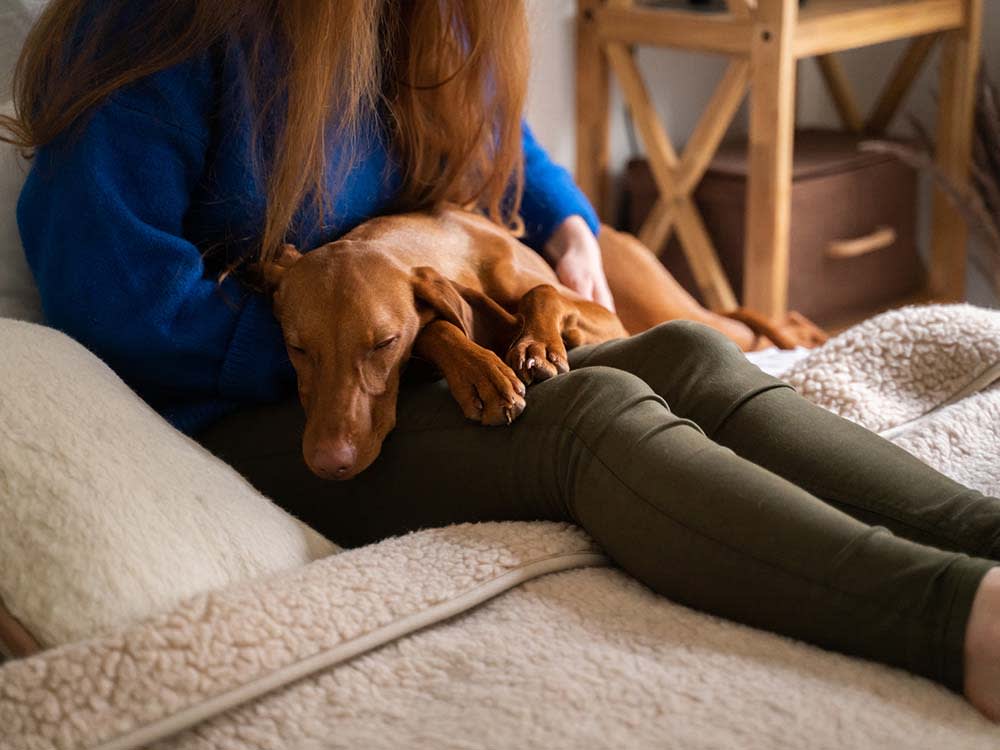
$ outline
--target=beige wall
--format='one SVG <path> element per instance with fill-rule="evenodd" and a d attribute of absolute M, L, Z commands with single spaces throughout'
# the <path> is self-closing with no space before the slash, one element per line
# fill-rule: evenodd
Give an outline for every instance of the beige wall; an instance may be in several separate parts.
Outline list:
<path fill-rule="evenodd" d="M 573 29 L 576 0 L 528 0 L 532 29 L 533 64 L 528 103 L 528 118 L 537 136 L 557 161 L 572 169 L 574 165 L 574 62 Z M 725 63 L 719 57 L 643 48 L 639 53 L 640 63 L 670 133 L 679 146 L 684 143 L 723 72 Z M 842 58 L 862 105 L 867 108 L 873 103 L 889 71 L 905 43 L 892 43 L 842 54 Z M 800 123 L 804 125 L 834 125 L 836 118 L 814 64 L 807 60 L 800 64 L 798 106 Z M 936 56 L 928 65 L 904 105 L 903 112 L 916 114 L 930 126 L 934 120 Z M 987 69 L 995 80 L 1000 81 L 1000 0 L 985 0 L 987 6 L 984 47 Z M 620 95 L 616 88 L 613 94 L 611 164 L 618 171 L 631 154 L 624 127 Z M 972 278 L 969 285 L 972 298 L 981 303 L 995 302 L 980 278 Z M 898 117 L 893 127 L 900 132 L 907 133 L 905 117 Z M 745 128 L 745 112 L 738 115 L 734 128 Z"/>
<path fill-rule="evenodd" d="M 573 29 L 576 0 L 527 0 L 532 26 L 532 47 L 533 61 L 528 103 L 528 118 L 538 137 L 555 159 L 568 167 L 573 168 L 575 143 L 574 122 L 574 62 Z M 725 67 L 725 61 L 719 57 L 643 48 L 639 54 L 641 64 L 671 135 L 680 143 L 688 136 Z M 612 162 L 616 168 L 621 166 L 630 154 L 624 126 L 620 95 L 616 87 L 613 92 L 612 115 Z"/>

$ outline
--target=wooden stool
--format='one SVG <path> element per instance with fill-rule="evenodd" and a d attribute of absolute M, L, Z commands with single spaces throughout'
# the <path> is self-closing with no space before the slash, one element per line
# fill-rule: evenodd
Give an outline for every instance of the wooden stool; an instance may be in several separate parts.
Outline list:
<path fill-rule="evenodd" d="M 713 13 L 640 6 L 632 0 L 578 0 L 577 37 L 577 182 L 603 214 L 608 206 L 608 134 L 610 71 L 615 72 L 644 145 L 661 196 L 640 233 L 640 240 L 659 252 L 675 228 L 698 285 L 710 307 L 718 312 L 734 309 L 738 303 L 691 196 L 718 147 L 748 88 L 752 91 L 750 113 L 750 143 L 743 304 L 774 319 L 785 315 L 788 279 L 789 198 L 794 132 L 796 61 L 815 56 L 845 129 L 878 136 L 885 130 L 936 42 L 942 44 L 936 160 L 942 171 L 960 184 L 968 179 L 984 0 L 810 0 L 800 11 L 797 0 L 726 0 L 728 12 Z M 659 118 L 635 59 L 632 45 L 642 44 L 724 54 L 732 60 L 682 154 L 678 154 Z M 925 300 L 958 301 L 965 295 L 967 228 L 962 217 L 937 189 L 934 196 L 931 265 Z M 864 118 L 834 52 L 909 37 L 915 37 L 889 79 L 872 113 Z"/>

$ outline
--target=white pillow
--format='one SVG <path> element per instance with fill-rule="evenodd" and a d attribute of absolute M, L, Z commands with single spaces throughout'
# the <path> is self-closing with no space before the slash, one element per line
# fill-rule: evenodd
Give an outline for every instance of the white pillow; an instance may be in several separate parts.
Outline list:
<path fill-rule="evenodd" d="M 42 317 L 40 298 L 21 246 L 15 215 L 16 205 L 28 168 L 27 163 L 19 157 L 15 148 L 9 144 L 0 142 L 0 317 L 10 317 L 28 320 L 41 321 Z M 10 115 L 14 112 L 10 104 L 0 105 L 0 114 Z"/>
<path fill-rule="evenodd" d="M 337 551 L 334 545 L 260 495 L 235 471 L 164 421 L 93 354 L 60 332 L 32 323 L 0 319 L 0 596 L 9 611 L 43 648 L 105 633 L 165 609 L 188 596 L 250 578 L 294 568 Z M 9 619 L 0 625 L 0 641 L 7 635 L 7 652 L 25 653 L 9 635 L 15 625 Z"/>

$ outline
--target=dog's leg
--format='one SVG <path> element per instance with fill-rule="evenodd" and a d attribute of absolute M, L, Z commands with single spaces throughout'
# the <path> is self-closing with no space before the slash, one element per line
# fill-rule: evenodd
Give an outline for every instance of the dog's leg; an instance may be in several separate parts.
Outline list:
<path fill-rule="evenodd" d="M 424 326 L 414 343 L 413 354 L 434 364 L 444 376 L 451 392 L 466 417 L 486 425 L 508 425 L 521 414 L 525 407 L 525 386 L 514 372 L 493 352 L 475 343 L 457 326 L 445 320 L 437 319 Z"/>
<path fill-rule="evenodd" d="M 666 321 L 680 319 L 697 321 L 716 329 L 732 340 L 746 352 L 774 344 L 780 348 L 815 347 L 827 341 L 826 333 L 800 314 L 793 312 L 774 322 L 743 308 L 726 313 L 714 313 L 701 305 L 674 278 L 655 255 L 634 236 L 603 225 L 598 236 L 603 263 L 619 316 L 630 333 L 638 333 Z"/>
<path fill-rule="evenodd" d="M 529 290 L 521 299 L 518 306 L 518 313 L 522 321 L 522 331 L 511 345 L 505 358 L 524 383 L 538 382 L 568 371 L 567 349 L 590 343 L 596 343 L 628 335 L 619 319 L 612 313 L 600 305 L 586 300 L 569 298 L 553 286 L 544 283 Z"/>

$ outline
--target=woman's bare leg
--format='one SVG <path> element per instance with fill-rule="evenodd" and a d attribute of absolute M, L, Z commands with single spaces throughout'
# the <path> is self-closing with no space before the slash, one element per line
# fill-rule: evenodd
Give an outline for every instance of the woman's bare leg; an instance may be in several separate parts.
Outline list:
<path fill-rule="evenodd" d="M 973 601 L 965 636 L 965 660 L 964 693 L 969 702 L 990 719 L 1000 722 L 1000 568 L 995 568 L 986 574 Z"/>

